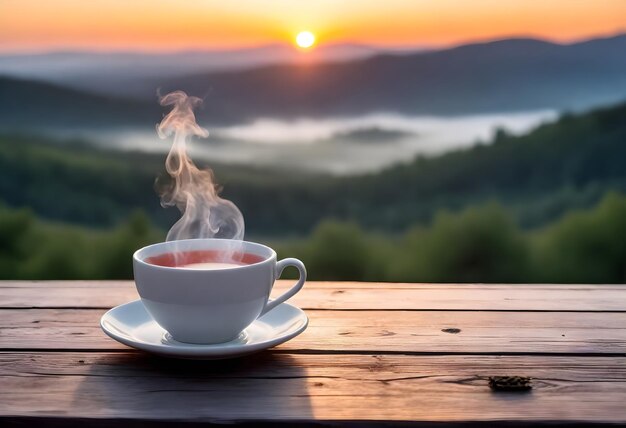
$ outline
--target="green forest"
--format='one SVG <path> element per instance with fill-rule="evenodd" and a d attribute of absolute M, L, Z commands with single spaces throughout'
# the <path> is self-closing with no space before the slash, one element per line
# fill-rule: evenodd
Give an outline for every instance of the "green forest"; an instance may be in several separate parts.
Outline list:
<path fill-rule="evenodd" d="M 473 147 L 434 157 L 419 157 L 409 163 L 374 174 L 351 177 L 337 177 L 211 164 L 223 189 L 222 196 L 234 201 L 245 215 L 248 239 L 270 243 L 283 256 L 301 257 L 308 266 L 311 279 L 389 281 L 470 282 L 626 282 L 626 104 L 580 114 L 568 114 L 523 136 L 514 136 L 500 130 L 491 142 L 478 142 Z M 0 275 L 6 279 L 131 278 L 131 253 L 140 246 L 161 240 L 179 213 L 172 209 L 163 209 L 154 188 L 155 179 L 163 174 L 164 155 L 101 150 L 84 141 L 69 141 L 33 136 L 0 135 Z"/>
<path fill-rule="evenodd" d="M 485 282 L 626 283 L 626 196 L 611 192 L 593 209 L 570 212 L 559 220 L 536 230 L 521 230 L 507 211 L 495 202 L 468 208 L 456 213 L 443 211 L 436 214 L 432 224 L 414 226 L 398 236 L 365 231 L 355 223 L 330 220 L 321 222 L 307 239 L 264 241 L 278 250 L 280 257 L 299 257 L 306 263 L 311 279 L 332 280 L 447 282 Z M 40 221 L 29 210 L 12 210 L 4 208 L 0 212 L 0 274 L 3 279 L 99 279 L 132 278 L 132 254 L 137 248 L 164 239 L 163 231 L 154 227 L 146 216 L 139 212 L 133 213 L 128 220 L 111 230 L 101 231 Z"/>

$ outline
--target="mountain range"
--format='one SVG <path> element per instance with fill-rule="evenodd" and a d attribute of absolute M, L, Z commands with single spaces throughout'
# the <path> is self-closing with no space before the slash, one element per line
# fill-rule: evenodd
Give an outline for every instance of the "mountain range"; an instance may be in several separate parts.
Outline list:
<path fill-rule="evenodd" d="M 443 50 L 408 53 L 367 54 L 365 58 L 345 60 L 341 62 L 322 62 L 278 64 L 226 71 L 210 70 L 189 74 L 189 69 L 181 65 L 178 73 L 154 76 L 129 60 L 125 67 L 129 70 L 136 68 L 139 74 L 124 73 L 116 78 L 126 79 L 124 86 L 112 95 L 102 95 L 103 87 L 98 73 L 85 80 L 52 84 L 53 78 L 37 82 L 15 78 L 20 74 L 15 70 L 0 80 L 0 128 L 79 127 L 152 126 L 161 118 L 161 110 L 155 103 L 155 92 L 182 89 L 206 99 L 204 108 L 197 113 L 201 123 L 236 123 L 258 117 L 349 116 L 381 111 L 420 115 L 461 115 L 492 112 L 522 111 L 542 109 L 579 110 L 602 104 L 618 102 L 626 96 L 626 34 L 564 45 L 534 39 L 513 39 L 466 45 Z M 77 86 L 91 89 L 87 93 Z M 71 66 L 66 75 L 72 76 Z"/>
<path fill-rule="evenodd" d="M 404 55 L 385 54 L 348 62 L 320 64 L 308 66 L 280 65 L 235 72 L 197 74 L 159 83 L 163 90 L 182 89 L 194 94 L 207 95 L 208 113 L 218 110 L 237 118 L 249 118 L 257 116 L 309 116 L 354 115 L 377 111 L 391 111 L 412 114 L 437 115 L 459 115 L 476 113 L 547 109 L 576 110 L 600 104 L 617 102 L 626 97 L 626 34 L 611 38 L 599 39 L 568 45 L 561 45 L 533 39 L 514 39 L 462 46 L 445 50 Z"/>

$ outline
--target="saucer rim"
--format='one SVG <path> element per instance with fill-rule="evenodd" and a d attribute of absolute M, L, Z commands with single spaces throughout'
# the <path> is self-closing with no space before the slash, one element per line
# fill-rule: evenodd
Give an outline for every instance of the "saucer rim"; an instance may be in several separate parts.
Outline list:
<path fill-rule="evenodd" d="M 209 344 L 193 344 L 181 343 L 181 346 L 164 346 L 163 344 L 134 340 L 129 335 L 119 335 L 105 326 L 105 319 L 113 317 L 112 313 L 122 307 L 140 304 L 143 305 L 141 299 L 137 299 L 113 307 L 103 314 L 100 319 L 100 327 L 107 336 L 120 343 L 135 349 L 167 357 L 194 359 L 223 359 L 243 356 L 270 348 L 286 342 L 296 337 L 306 330 L 310 321 L 305 311 L 294 305 L 284 302 L 277 306 L 274 311 L 284 305 L 296 310 L 298 317 L 303 319 L 302 325 L 287 334 L 272 337 L 258 342 L 224 346 L 227 343 Z M 152 323 L 157 322 L 148 313 Z M 253 321 L 252 325 L 262 318 Z"/>

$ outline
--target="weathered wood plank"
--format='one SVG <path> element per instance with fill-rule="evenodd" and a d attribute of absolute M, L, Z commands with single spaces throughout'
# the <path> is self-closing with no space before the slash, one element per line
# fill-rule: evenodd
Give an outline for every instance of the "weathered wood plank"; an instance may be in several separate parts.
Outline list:
<path fill-rule="evenodd" d="M 279 348 L 285 351 L 312 352 L 478 353 L 513 353 L 626 354 L 626 313 L 567 312 L 438 312 L 400 311 L 325 311 L 307 310 L 311 323 L 304 334 Z M 0 349 L 89 349 L 108 350 L 125 348 L 103 334 L 99 327 L 99 319 L 104 310 L 36 309 L 0 309 Z"/>
<path fill-rule="evenodd" d="M 626 287 L 626 284 L 523 284 L 473 283 L 404 283 L 380 282 L 334 281 L 308 281 L 307 284 L 312 288 L 334 286 L 339 286 L 349 289 L 377 289 L 383 287 L 390 289 L 418 289 L 422 290 L 439 289 L 464 289 L 468 287 L 477 289 L 496 290 L 508 289 L 512 287 L 519 287 L 536 289 L 557 290 L 567 289 L 572 290 L 611 290 L 622 287 Z M 7 288 L 48 288 L 53 287 L 67 288 L 71 287 L 78 288 L 84 287 L 95 288 L 129 287 L 133 284 L 132 280 L 0 280 L 0 286 Z M 278 280 L 278 283 L 289 284 L 292 280 Z"/>
<path fill-rule="evenodd" d="M 306 309 L 363 310 L 371 309 L 388 310 L 490 310 L 579 311 L 626 311 L 626 285 L 530 285 L 524 284 L 506 285 L 456 284 L 450 285 L 319 282 L 308 282 L 302 291 L 291 300 L 294 304 Z M 74 307 L 109 308 L 138 297 L 131 281 L 78 282 L 66 281 L 46 282 L 0 282 L 0 308 L 70 308 Z M 278 281 L 275 292 L 279 293 L 290 285 L 292 281 Z"/>
<path fill-rule="evenodd" d="M 226 362 L 192 362 L 152 358 L 140 353 L 0 353 L 0 424 L 16 416 L 75 418 L 191 420 L 195 421 L 272 420 L 467 421 L 511 420 L 524 421 L 586 421 L 626 423 L 626 365 L 623 358 L 554 357 L 436 356 L 418 356 L 294 355 L 269 353 Z M 487 383 L 489 375 L 531 375 L 534 387 L 531 392 L 519 394 L 491 392 Z"/>

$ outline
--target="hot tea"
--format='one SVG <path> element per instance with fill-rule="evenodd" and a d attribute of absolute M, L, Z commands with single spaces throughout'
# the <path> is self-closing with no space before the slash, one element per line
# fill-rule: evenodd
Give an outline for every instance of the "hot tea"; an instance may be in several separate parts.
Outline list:
<path fill-rule="evenodd" d="M 159 255 L 146 258 L 146 262 L 158 266 L 183 268 L 203 270 L 211 270 L 224 269 L 253 264 L 263 261 L 263 257 L 249 253 L 239 253 L 229 254 L 223 251 L 209 250 L 200 250 L 196 251 L 188 251 L 172 253 L 166 253 Z"/>
<path fill-rule="evenodd" d="M 177 341 L 186 343 L 209 344 L 228 342 L 234 339 L 257 319 L 286 301 L 301 289 L 306 279 L 306 268 L 298 259 L 289 258 L 278 261 L 275 251 L 264 245 L 245 241 L 235 242 L 229 239 L 190 239 L 153 244 L 138 250 L 133 257 L 133 266 L 137 290 L 143 305 L 155 321 Z M 268 298 L 275 282 L 287 266 L 299 270 L 299 280 L 289 289 L 273 299 Z"/>

